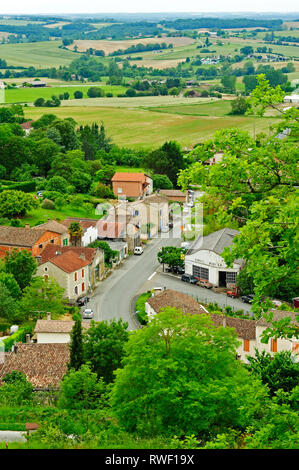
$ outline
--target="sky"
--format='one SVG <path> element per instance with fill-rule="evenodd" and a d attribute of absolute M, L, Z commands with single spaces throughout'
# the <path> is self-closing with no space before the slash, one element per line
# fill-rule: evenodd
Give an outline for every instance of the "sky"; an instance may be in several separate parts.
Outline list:
<path fill-rule="evenodd" d="M 9 0 L 7 3 L 2 0 L 0 7 L 0 14 L 37 14 L 41 13 L 45 14 L 82 13 L 95 13 L 146 12 L 150 13 L 157 12 L 242 12 L 281 12 L 285 13 L 298 11 L 298 0 L 260 0 L 250 0 L 250 2 L 243 2 L 239 0 L 215 0 L 208 2 L 201 0 L 113 0 L 106 1 L 100 0 L 90 0 L 86 1 L 78 0 L 54 0 L 42 2 L 39 0 Z"/>

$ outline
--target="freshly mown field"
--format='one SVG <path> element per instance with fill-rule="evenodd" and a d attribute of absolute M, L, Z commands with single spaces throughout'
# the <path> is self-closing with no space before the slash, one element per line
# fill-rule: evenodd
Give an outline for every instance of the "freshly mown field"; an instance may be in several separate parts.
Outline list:
<path fill-rule="evenodd" d="M 87 92 L 90 87 L 95 86 L 100 86 L 94 84 L 90 84 L 86 86 L 79 85 L 65 86 L 49 86 L 42 88 L 27 88 L 5 89 L 5 103 L 30 103 L 34 102 L 37 98 L 41 98 L 50 99 L 53 95 L 58 96 L 63 93 L 68 92 L 70 96 L 70 99 L 74 99 L 74 92 L 78 90 L 82 92 L 84 98 L 88 99 Z M 104 92 L 107 93 L 112 93 L 114 96 L 125 93 L 126 88 L 122 86 L 118 86 L 100 85 Z M 78 99 L 74 101 L 78 103 Z"/>
<path fill-rule="evenodd" d="M 8 65 L 27 67 L 33 66 L 36 68 L 58 67 L 60 66 L 69 65 L 71 61 L 78 57 L 78 54 L 69 50 L 59 48 L 58 46 L 61 45 L 61 41 L 56 41 L 9 44 L 0 44 L 0 58 L 6 60 Z"/>
<path fill-rule="evenodd" d="M 235 116 L 225 115 L 226 110 L 217 104 L 217 109 L 208 108 L 203 103 L 202 108 L 198 106 L 193 108 L 189 105 L 180 106 L 174 111 L 171 106 L 158 109 L 154 107 L 150 109 L 134 108 L 119 108 L 99 106 L 75 106 L 71 107 L 65 106 L 57 108 L 25 108 L 25 114 L 27 118 L 37 119 L 43 114 L 51 112 L 62 118 L 73 117 L 79 124 L 90 124 L 94 122 L 103 122 L 106 128 L 107 133 L 117 145 L 141 148 L 155 148 L 169 140 L 176 140 L 183 146 L 188 147 L 212 137 L 217 130 L 225 128 L 236 127 L 246 130 L 253 135 L 259 132 L 269 132 L 269 126 L 276 121 L 276 117 L 264 118 L 259 118 L 251 116 Z"/>

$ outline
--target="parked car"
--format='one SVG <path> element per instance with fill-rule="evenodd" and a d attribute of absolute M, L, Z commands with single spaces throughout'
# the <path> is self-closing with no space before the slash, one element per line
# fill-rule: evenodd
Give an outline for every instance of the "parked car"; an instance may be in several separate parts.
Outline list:
<path fill-rule="evenodd" d="M 187 282 L 193 284 L 197 284 L 198 280 L 199 279 L 197 279 L 193 276 L 189 274 L 184 274 L 181 276 L 181 280 L 185 282 Z"/>
<path fill-rule="evenodd" d="M 172 273 L 173 272 L 173 268 L 171 266 L 167 266 L 165 269 L 166 272 Z"/>
<path fill-rule="evenodd" d="M 212 285 L 209 281 L 205 280 L 199 280 L 197 284 L 198 285 L 201 287 L 207 288 L 210 289 L 213 287 L 213 283 Z"/>
<path fill-rule="evenodd" d="M 134 249 L 134 255 L 141 255 L 143 252 L 143 248 L 140 246 L 136 247 Z"/>
<path fill-rule="evenodd" d="M 92 310 L 90 309 L 85 309 L 83 313 L 83 319 L 92 319 L 94 314 Z"/>
<path fill-rule="evenodd" d="M 173 272 L 176 274 L 184 274 L 185 272 L 185 271 L 184 267 L 179 266 L 175 266 L 173 269 Z"/>
<path fill-rule="evenodd" d="M 245 303 L 247 303 L 251 304 L 253 301 L 254 295 L 252 294 L 248 294 L 250 295 L 245 295 L 241 296 L 241 300 Z"/>
<path fill-rule="evenodd" d="M 77 298 L 77 303 L 79 307 L 81 307 L 85 305 L 89 302 L 90 298 L 86 296 L 85 296 L 83 297 L 82 297 L 78 299 Z"/>
<path fill-rule="evenodd" d="M 229 297 L 236 298 L 238 297 L 238 293 L 237 289 L 231 289 L 233 290 L 228 290 L 226 293 L 227 296 Z"/>

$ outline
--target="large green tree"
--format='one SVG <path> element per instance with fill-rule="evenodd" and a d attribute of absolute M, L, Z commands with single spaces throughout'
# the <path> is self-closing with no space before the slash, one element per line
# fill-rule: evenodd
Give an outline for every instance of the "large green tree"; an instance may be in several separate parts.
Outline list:
<path fill-rule="evenodd" d="M 15 248 L 13 251 L 7 254 L 4 260 L 4 271 L 13 275 L 19 286 L 22 290 L 29 285 L 33 277 L 37 270 L 37 263 L 35 259 L 31 254 L 31 253 L 24 250 L 19 251 Z"/>
<path fill-rule="evenodd" d="M 122 369 L 117 370 L 111 398 L 112 407 L 122 425 L 127 430 L 142 433 L 170 433 L 179 436 L 188 434 L 203 435 L 217 433 L 229 427 L 246 428 L 260 405 L 260 399 L 266 396 L 266 392 L 260 382 L 249 375 L 242 364 L 235 360 L 236 336 L 232 329 L 215 326 L 208 316 L 183 314 L 177 309 L 168 307 L 154 317 L 148 326 L 132 333 L 126 346 Z"/>
<path fill-rule="evenodd" d="M 17 190 L 5 190 L 0 193 L 0 216 L 10 218 L 22 217 L 23 216 L 32 209 L 37 208 L 39 204 L 32 194 Z"/>

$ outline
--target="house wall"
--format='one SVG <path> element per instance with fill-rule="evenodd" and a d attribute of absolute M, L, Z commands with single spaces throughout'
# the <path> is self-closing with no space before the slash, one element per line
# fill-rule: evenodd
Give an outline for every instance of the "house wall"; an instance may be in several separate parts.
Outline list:
<path fill-rule="evenodd" d="M 255 356 L 256 341 L 255 339 L 251 340 L 249 340 L 249 351 L 246 351 L 244 350 L 245 340 L 242 338 L 239 337 L 237 338 L 240 343 L 240 344 L 237 348 L 237 354 L 242 362 L 247 363 L 249 362 L 246 356 L 256 357 Z"/>
<path fill-rule="evenodd" d="M 232 268 L 228 268 L 224 260 L 221 256 L 214 252 L 210 250 L 200 250 L 190 255 L 186 255 L 185 260 L 185 272 L 188 274 L 193 274 L 193 265 L 198 266 L 209 269 L 209 282 L 216 286 L 220 285 L 219 284 L 219 272 L 221 271 L 238 273 L 240 270 L 240 265 L 234 263 Z"/>
<path fill-rule="evenodd" d="M 299 344 L 299 340 L 294 337 L 290 339 L 285 339 L 281 338 L 277 339 L 277 352 L 285 351 L 289 351 L 295 354 L 295 349 L 297 344 L 298 346 Z M 257 348 L 259 352 L 265 351 L 271 354 L 271 355 L 275 354 L 271 351 L 271 342 L 270 338 L 267 344 L 261 342 L 261 336 L 263 332 L 267 327 L 257 325 L 256 328 L 256 348 Z M 299 351 L 297 346 L 297 353 L 295 361 L 299 363 L 299 356 L 298 358 Z"/>
<path fill-rule="evenodd" d="M 60 234 L 54 233 L 55 232 L 46 231 L 35 244 L 32 248 L 32 252 L 33 256 L 38 256 L 43 249 L 50 243 L 61 246 L 62 242 L 62 238 Z"/>
<path fill-rule="evenodd" d="M 81 244 L 83 247 L 87 247 L 88 245 L 96 240 L 97 240 L 98 235 L 98 231 L 97 227 L 89 226 L 82 236 Z"/>
<path fill-rule="evenodd" d="M 114 181 L 116 182 L 112 182 L 112 187 L 114 195 L 117 196 L 136 197 L 136 198 L 142 195 L 143 193 L 142 186 L 142 182 L 138 181 L 122 182 Z"/>
<path fill-rule="evenodd" d="M 37 341 L 37 343 L 45 343 L 43 344 L 52 343 L 69 343 L 70 341 L 70 334 L 68 333 L 36 333 Z"/>

